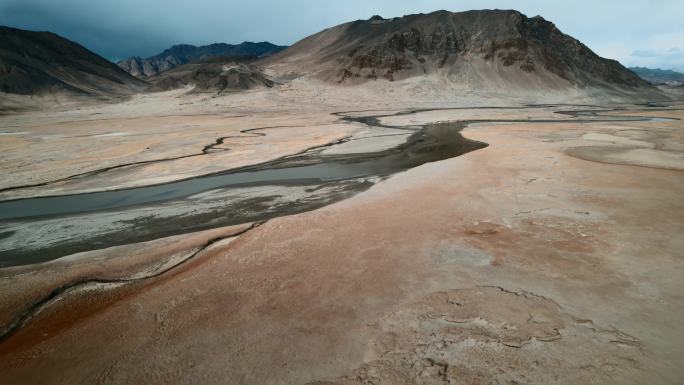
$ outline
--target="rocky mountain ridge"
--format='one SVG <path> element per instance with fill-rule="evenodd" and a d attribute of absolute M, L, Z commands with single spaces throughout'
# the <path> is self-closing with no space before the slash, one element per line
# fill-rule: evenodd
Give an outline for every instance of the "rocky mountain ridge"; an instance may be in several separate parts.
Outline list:
<path fill-rule="evenodd" d="M 327 29 L 304 39 L 285 50 L 261 61 L 280 73 L 310 76 L 330 82 L 345 84 L 352 84 L 381 79 L 393 81 L 419 76 L 436 74 L 466 86 L 494 88 L 500 87 L 541 88 L 586 87 L 619 87 L 630 88 L 649 87 L 648 83 L 613 60 L 601 58 L 579 41 L 563 33 L 552 23 L 539 16 L 530 18 L 515 10 L 482 10 L 455 13 L 439 11 L 428 14 L 419 14 L 390 19 L 374 16 L 367 20 L 358 20 Z"/>
<path fill-rule="evenodd" d="M 235 45 L 222 43 L 218 43 L 202 46 L 197 46 L 185 44 L 175 45 L 159 54 L 146 58 L 134 57 L 118 62 L 118 66 L 132 75 L 142 78 L 153 76 L 181 65 L 195 61 L 215 57 L 250 57 L 259 58 L 271 55 L 281 51 L 287 47 L 280 46 L 267 42 L 261 42 L 257 43 L 249 42 L 245 42 Z"/>
<path fill-rule="evenodd" d="M 682 73 L 672 70 L 655 69 L 643 67 L 630 67 L 629 69 L 635 73 L 642 78 L 654 84 L 664 84 L 674 86 L 684 85 L 684 73 Z"/>

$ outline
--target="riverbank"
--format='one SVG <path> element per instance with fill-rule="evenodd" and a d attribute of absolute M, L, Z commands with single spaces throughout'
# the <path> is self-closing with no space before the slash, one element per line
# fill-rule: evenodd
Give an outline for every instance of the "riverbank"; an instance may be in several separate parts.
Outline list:
<path fill-rule="evenodd" d="M 424 109 L 364 115 L 352 112 L 332 114 L 352 124 L 366 126 L 347 137 L 266 162 L 183 179 L 146 186 L 62 195 L 0 201 L 0 233 L 5 234 L 0 245 L 0 267 L 42 262 L 79 252 L 143 241 L 210 228 L 264 220 L 316 209 L 364 191 L 377 182 L 391 175 L 426 163 L 444 160 L 482 148 L 487 144 L 463 138 L 459 131 L 468 125 L 525 123 L 536 124 L 616 122 L 677 120 L 677 118 L 625 115 L 624 108 L 583 110 L 586 106 L 563 106 L 575 110 L 554 111 L 562 106 L 539 106 Z M 5 192 L 18 192 L 39 187 L 48 191 L 56 184 L 62 190 L 77 189 L 84 184 L 105 186 L 101 181 L 111 181 L 112 171 L 125 179 L 142 181 L 131 176 L 139 172 L 133 167 L 153 165 L 159 167 L 166 163 L 188 158 L 212 155 L 218 145 L 224 146 L 227 139 L 241 136 L 225 136 L 203 149 L 203 153 L 111 167 L 35 186 L 7 188 Z M 416 124 L 416 117 L 432 115 L 471 117 L 465 120 Z M 248 128 L 240 133 L 263 137 L 268 134 Z M 385 122 L 400 119 L 410 118 L 411 124 L 389 124 Z M 520 114 L 525 111 L 537 115 L 534 119 L 521 119 Z M 591 146 L 572 150 L 587 153 L 596 148 Z M 233 148 L 221 147 L 221 151 L 239 151 L 241 147 Z M 676 155 L 669 156 L 677 167 Z M 624 143 L 638 143 L 624 138 Z M 490 114 L 489 118 L 480 117 L 484 113 Z M 657 158 L 651 154 L 650 158 L 657 163 Z M 275 127 L 282 130 L 289 127 Z"/>

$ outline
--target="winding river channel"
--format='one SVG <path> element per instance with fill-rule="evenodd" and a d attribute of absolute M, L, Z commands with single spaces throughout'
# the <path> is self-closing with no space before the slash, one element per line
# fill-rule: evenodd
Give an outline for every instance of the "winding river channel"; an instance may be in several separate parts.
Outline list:
<path fill-rule="evenodd" d="M 389 115 L 355 116 L 350 113 L 336 113 L 343 121 L 364 124 L 371 129 L 384 130 L 384 136 L 398 136 L 402 142 L 389 148 L 349 153 L 334 150 L 350 143 L 377 140 L 378 136 L 352 137 L 298 154 L 251 166 L 169 183 L 119 190 L 80 194 L 19 199 L 0 202 L 0 267 L 22 265 L 48 261 L 70 254 L 212 228 L 267 219 L 316 209 L 352 196 L 393 174 L 431 162 L 452 158 L 488 146 L 483 143 L 464 138 L 459 131 L 473 123 L 584 123 L 604 121 L 634 121 L 667 119 L 642 116 L 609 116 L 610 110 L 595 110 L 559 111 L 572 119 L 520 120 L 481 119 L 398 127 L 381 124 L 380 118 L 395 115 L 403 115 L 433 110 L 412 110 Z"/>

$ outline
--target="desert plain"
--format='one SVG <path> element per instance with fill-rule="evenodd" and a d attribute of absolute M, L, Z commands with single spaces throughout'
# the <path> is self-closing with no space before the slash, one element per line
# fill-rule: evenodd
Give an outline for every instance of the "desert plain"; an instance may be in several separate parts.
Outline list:
<path fill-rule="evenodd" d="M 684 378 L 684 297 L 684 133 L 682 101 L 649 107 L 641 102 L 579 95 L 500 95 L 465 91 L 443 94 L 416 83 L 381 83 L 355 88 L 294 81 L 277 87 L 224 95 L 186 94 L 185 90 L 139 95 L 116 102 L 67 103 L 40 111 L 0 115 L 0 197 L 4 208 L 23 199 L 118 191 L 204 180 L 205 176 L 257 167 L 293 167 L 316 158 L 353 161 L 391 152 L 427 129 L 461 136 L 475 146 L 459 155 L 388 171 L 343 176 L 352 186 L 333 179 L 302 183 L 261 182 L 120 206 L 92 212 L 67 212 L 48 218 L 15 216 L 0 221 L 0 252 L 28 251 L 49 256 L 29 264 L 17 258 L 0 270 L 0 382 L 4 384 L 119 384 L 124 383 L 177 384 L 447 384 L 677 384 Z M 81 235 L 98 239 L 97 247 L 68 254 L 60 245 Z M 441 149 L 439 144 L 408 148 L 401 156 L 416 158 Z M 250 202 L 226 215 L 215 208 L 234 201 Z M 181 219 L 204 214 L 201 229 Z M 162 237 L 144 227 L 169 227 Z M 138 223 L 133 218 L 156 216 L 159 221 Z"/>

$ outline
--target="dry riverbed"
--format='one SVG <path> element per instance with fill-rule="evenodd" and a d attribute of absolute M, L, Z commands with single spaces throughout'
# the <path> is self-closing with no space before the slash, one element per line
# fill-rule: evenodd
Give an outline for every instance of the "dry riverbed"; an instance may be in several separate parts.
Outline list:
<path fill-rule="evenodd" d="M 232 138 L 228 151 L 144 166 L 89 184 L 91 179 L 5 192 L 2 198 L 114 188 L 131 183 L 150 183 L 257 161 L 263 161 L 347 136 L 379 135 L 367 146 L 374 149 L 392 147 L 404 133 L 388 128 L 457 120 L 539 120 L 543 122 L 476 123 L 465 128 L 464 136 L 490 145 L 458 157 L 422 165 L 394 175 L 351 198 L 301 214 L 85 252 L 41 264 L 0 269 L 0 383 L 75 383 L 396 384 L 401 383 L 676 384 L 683 378 L 684 336 L 682 296 L 684 289 L 684 126 L 680 120 L 577 123 L 554 111 L 587 107 L 526 108 L 442 110 L 395 114 L 406 110 L 364 111 L 359 116 L 375 115 L 383 127 L 376 132 L 358 123 L 345 122 L 331 112 L 301 111 L 286 116 L 272 111 L 247 118 L 215 115 L 134 118 L 129 121 L 41 123 L 36 128 L 17 123 L 16 131 L 30 131 L 33 139 L 52 129 L 75 137 L 61 143 L 71 149 L 98 141 L 123 141 L 110 147 L 108 160 L 93 164 L 80 155 L 51 160 L 61 144 L 11 137 L 37 146 L 30 157 L 17 151 L 2 173 L 13 175 L 4 187 L 47 181 L 94 168 L 147 159 L 143 149 L 154 142 L 165 149 L 154 156 L 184 156 L 222 136 L 239 134 L 242 129 L 275 125 L 293 126 L 269 131 L 265 137 Z M 684 118 L 682 110 L 654 111 L 629 105 L 629 111 L 614 114 Z M 144 127 L 157 134 L 136 140 L 118 132 L 141 132 Z M 39 157 L 59 171 L 40 171 Z M 367 147 L 342 147 L 343 153 L 366 152 Z M 77 135 L 107 135 L 85 140 Z"/>

